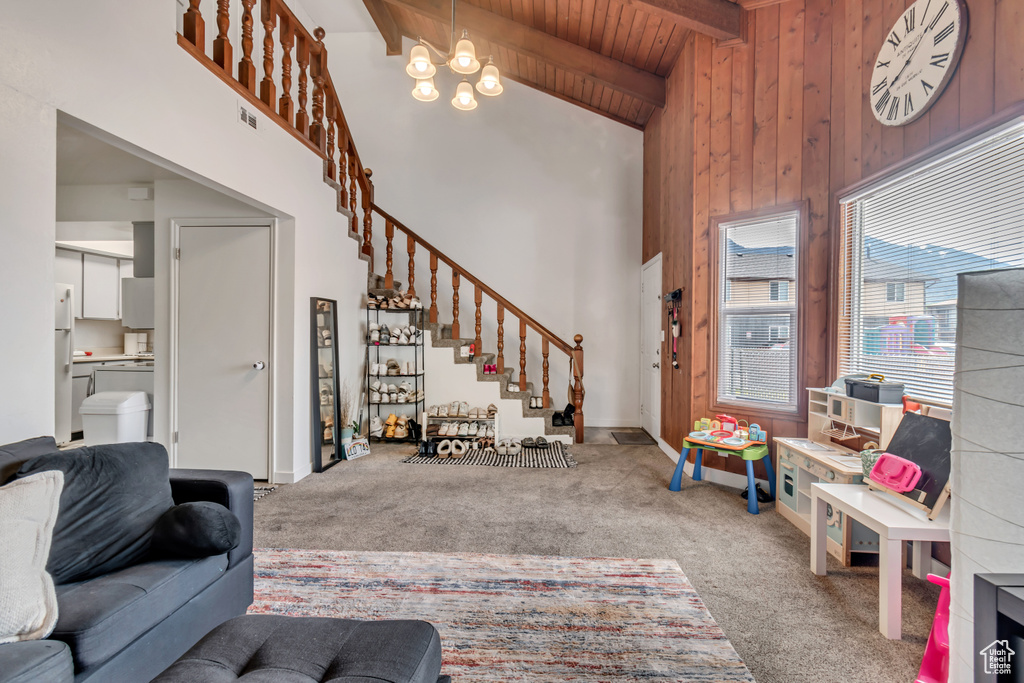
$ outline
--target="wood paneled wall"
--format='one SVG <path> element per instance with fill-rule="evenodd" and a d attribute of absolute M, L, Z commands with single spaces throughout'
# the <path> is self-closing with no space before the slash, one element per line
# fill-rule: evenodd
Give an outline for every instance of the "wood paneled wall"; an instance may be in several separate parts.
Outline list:
<path fill-rule="evenodd" d="M 875 54 L 886 32 L 912 0 L 789 0 L 747 13 L 747 44 L 723 49 L 704 36 L 690 35 L 668 80 L 666 108 L 654 114 L 645 129 L 643 259 L 663 253 L 664 291 L 684 288 L 683 335 L 679 371 L 664 363 L 662 381 L 662 438 L 678 449 L 694 418 L 709 415 L 712 392 L 708 385 L 710 289 L 714 273 L 709 258 L 710 218 L 804 201 L 809 209 L 802 239 L 799 344 L 806 385 L 824 386 L 834 381 L 834 362 L 828 357 L 831 251 L 837 247 L 832 226 L 837 192 L 1024 100 L 1024 53 L 1016 48 L 1024 31 L 1024 0 L 967 0 L 970 32 L 960 65 L 943 94 L 925 116 L 902 128 L 886 128 L 873 119 L 866 96 Z M 806 415 L 775 416 L 734 410 L 729 413 L 763 425 L 771 436 L 805 435 Z M 706 465 L 740 472 L 740 460 L 710 457 Z"/>

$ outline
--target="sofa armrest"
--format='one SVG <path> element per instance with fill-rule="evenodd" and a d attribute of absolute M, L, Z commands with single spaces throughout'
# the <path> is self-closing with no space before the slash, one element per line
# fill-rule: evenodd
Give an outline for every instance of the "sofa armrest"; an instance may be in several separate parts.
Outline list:
<path fill-rule="evenodd" d="M 254 521 L 253 512 L 253 479 L 250 474 L 238 471 L 229 471 L 190 469 L 170 469 L 170 479 L 172 494 L 175 504 L 203 501 L 215 502 L 225 506 L 237 516 L 241 524 L 242 533 L 239 545 L 228 553 L 229 567 L 233 567 L 252 554 Z"/>
<path fill-rule="evenodd" d="M 74 678 L 74 667 L 69 646 L 61 641 L 45 639 L 8 643 L 0 645 L 0 683 L 72 683 Z"/>

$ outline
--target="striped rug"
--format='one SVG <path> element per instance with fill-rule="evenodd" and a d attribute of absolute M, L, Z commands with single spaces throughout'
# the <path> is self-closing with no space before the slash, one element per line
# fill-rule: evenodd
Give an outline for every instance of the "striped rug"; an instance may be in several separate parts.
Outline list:
<path fill-rule="evenodd" d="M 444 652 L 443 672 L 458 683 L 527 681 L 549 683 L 588 681 L 677 681 L 736 683 L 754 680 L 675 561 L 474 554 L 394 553 L 258 549 L 255 553 L 255 601 L 249 612 L 365 619 L 424 619 L 439 629 Z"/>
<path fill-rule="evenodd" d="M 500 455 L 493 451 L 488 452 L 481 450 L 470 451 L 462 457 L 439 457 L 413 456 L 401 461 L 405 463 L 447 465 L 477 465 L 518 468 L 575 468 L 577 464 L 568 451 L 566 446 L 560 442 L 553 441 L 545 448 L 523 448 L 519 454 L 514 456 Z"/>

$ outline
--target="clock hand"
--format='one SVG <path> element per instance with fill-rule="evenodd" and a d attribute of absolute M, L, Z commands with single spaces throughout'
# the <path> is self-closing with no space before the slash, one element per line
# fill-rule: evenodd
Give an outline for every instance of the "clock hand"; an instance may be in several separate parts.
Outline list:
<path fill-rule="evenodd" d="M 893 80 L 890 85 L 895 84 L 909 66 L 912 60 L 929 29 L 926 27 L 924 32 L 918 39 L 906 61 L 905 65 L 903 67 Z"/>

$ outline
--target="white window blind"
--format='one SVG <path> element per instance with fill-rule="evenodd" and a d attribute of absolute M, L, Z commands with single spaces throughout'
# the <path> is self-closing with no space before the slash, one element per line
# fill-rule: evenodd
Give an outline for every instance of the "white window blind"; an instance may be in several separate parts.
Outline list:
<path fill-rule="evenodd" d="M 799 212 L 794 211 L 756 219 L 719 223 L 718 313 L 717 324 L 717 403 L 795 409 L 797 401 L 797 295 Z"/>
<path fill-rule="evenodd" d="M 886 380 L 904 382 L 908 395 L 940 403 L 952 403 L 958 273 L 1024 266 L 1024 123 L 1017 121 L 874 188 L 841 200 L 843 247 L 841 253 L 841 308 L 839 322 L 839 362 L 841 374 L 861 372 L 885 374 Z"/>

